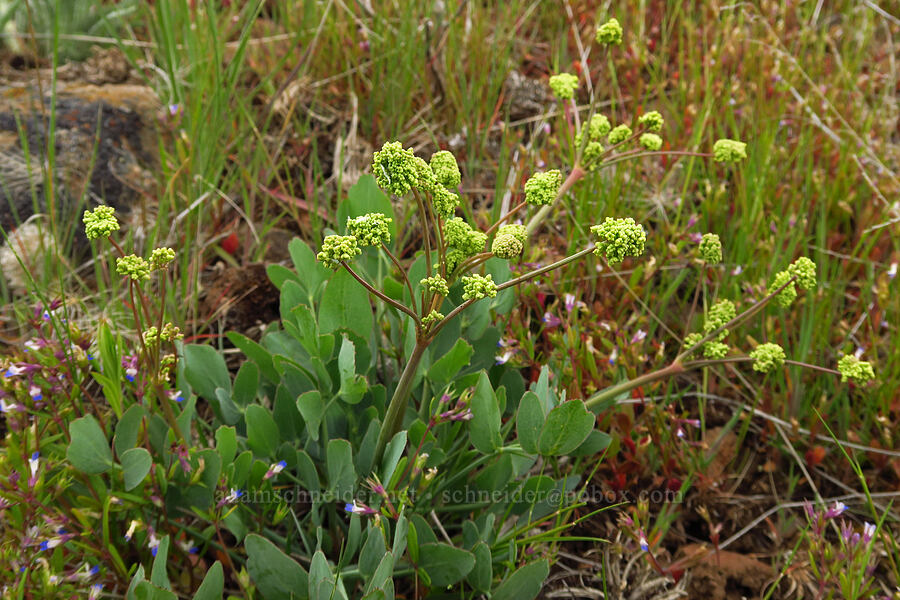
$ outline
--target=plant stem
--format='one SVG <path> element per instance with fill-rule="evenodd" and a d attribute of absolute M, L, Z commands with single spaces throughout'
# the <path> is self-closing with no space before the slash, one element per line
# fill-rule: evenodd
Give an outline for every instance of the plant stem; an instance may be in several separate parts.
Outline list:
<path fill-rule="evenodd" d="M 382 293 L 367 282 L 352 269 L 345 261 L 341 261 L 341 265 L 362 285 L 372 294 L 397 309 L 412 317 L 416 325 L 417 329 L 421 328 L 421 323 L 417 314 L 407 307 Z"/>
<path fill-rule="evenodd" d="M 664 156 L 668 155 L 681 156 L 701 157 L 708 158 L 713 156 L 713 154 L 700 152 L 686 151 L 643 151 L 637 150 L 627 152 L 613 156 L 610 160 L 604 161 L 600 166 L 605 167 L 634 158 L 638 158 L 652 156 Z"/>
<path fill-rule="evenodd" d="M 541 275 L 547 272 L 564 266 L 586 255 L 594 250 L 594 246 L 592 245 L 572 255 L 559 260 L 549 265 L 540 268 L 516 278 L 512 279 L 497 286 L 498 291 L 517 285 Z"/>
<path fill-rule="evenodd" d="M 485 231 L 485 234 L 489 236 L 501 225 L 512 217 L 527 205 L 527 201 L 523 201 L 514 207 L 508 212 L 499 218 L 489 229 Z"/>
<path fill-rule="evenodd" d="M 728 322 L 707 334 L 695 344 L 689 348 L 684 349 L 681 353 L 677 355 L 673 362 L 680 362 L 696 350 L 703 344 L 718 336 L 721 332 L 738 324 L 757 313 L 769 302 L 797 279 L 796 274 L 781 286 L 751 306 L 746 310 L 736 316 Z"/>
<path fill-rule="evenodd" d="M 425 245 L 426 265 L 426 272 L 428 277 L 432 276 L 431 243 L 430 233 L 429 228 L 431 223 L 429 221 L 425 205 L 418 191 L 413 187 L 413 193 L 416 200 L 419 213 L 421 216 L 423 227 Z M 424 308 L 424 299 L 422 304 Z"/>
<path fill-rule="evenodd" d="M 415 310 L 415 295 L 406 271 L 395 255 L 390 250 L 383 242 L 381 245 L 382 250 L 387 254 L 401 274 L 410 294 L 411 301 L 413 304 L 413 310 Z"/>
<path fill-rule="evenodd" d="M 534 278 L 542 274 L 555 269 L 561 267 L 582 257 L 594 250 L 594 245 L 589 247 L 549 265 L 540 268 L 521 276 L 500 284 L 496 287 L 498 291 L 514 286 Z M 455 308 L 442 320 L 433 327 L 429 333 L 429 342 L 434 339 L 438 332 L 453 318 L 472 304 L 478 299 L 472 299 L 466 301 Z"/>
<path fill-rule="evenodd" d="M 669 366 L 607 388 L 595 394 L 585 401 L 586 408 L 590 409 L 598 405 L 607 400 L 614 398 L 620 394 L 631 390 L 637 387 L 676 375 L 685 371 L 687 367 L 678 362 L 673 362 Z"/>
<path fill-rule="evenodd" d="M 382 424 L 376 448 L 374 462 L 375 466 L 380 463 L 382 455 L 387 444 L 402 427 L 404 417 L 413 382 L 424 352 L 430 343 L 430 339 L 418 339 L 402 373 L 389 405 Z"/>

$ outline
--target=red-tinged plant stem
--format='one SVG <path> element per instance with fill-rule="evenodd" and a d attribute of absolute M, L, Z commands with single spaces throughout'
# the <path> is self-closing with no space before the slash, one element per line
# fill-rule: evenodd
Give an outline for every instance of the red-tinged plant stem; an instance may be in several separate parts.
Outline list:
<path fill-rule="evenodd" d="M 355 272 L 345 261 L 341 261 L 341 265 L 362 285 L 372 294 L 388 304 L 413 318 L 416 324 L 417 330 L 421 327 L 421 323 L 417 314 L 406 306 L 387 296 L 375 288 Z"/>
<path fill-rule="evenodd" d="M 500 217 L 497 222 L 492 225 L 489 229 L 485 231 L 485 234 L 489 236 L 500 226 L 505 222 L 511 218 L 526 206 L 527 206 L 527 201 L 522 201 L 508 212 Z"/>
<path fill-rule="evenodd" d="M 415 297 L 413 288 L 406 272 L 399 260 L 383 242 L 381 245 L 382 250 L 386 253 L 401 274 L 410 294 L 411 301 L 413 302 L 413 310 L 415 310 Z"/>

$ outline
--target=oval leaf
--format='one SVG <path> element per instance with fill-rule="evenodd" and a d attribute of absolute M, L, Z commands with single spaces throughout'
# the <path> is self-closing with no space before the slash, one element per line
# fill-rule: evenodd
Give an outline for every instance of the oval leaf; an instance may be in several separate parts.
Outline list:
<path fill-rule="evenodd" d="M 364 339 L 369 339 L 374 325 L 374 319 L 371 305 L 366 291 L 349 273 L 342 269 L 334 274 L 327 284 L 323 294 L 318 315 L 320 333 L 329 333 L 341 329 L 346 329 L 358 335 Z"/>
<path fill-rule="evenodd" d="M 309 577 L 307 572 L 296 562 L 281 551 L 270 541 L 256 534 L 249 534 L 244 543 L 248 555 L 247 568 L 252 579 L 265 600 L 299 600 L 308 598 Z"/>
<path fill-rule="evenodd" d="M 123 471 L 124 479 L 124 487 L 125 491 L 129 491 L 141 483 L 149 472 L 152 464 L 152 459 L 149 452 L 144 448 L 132 448 L 123 453 L 120 459 Z"/>
<path fill-rule="evenodd" d="M 222 564 L 217 560 L 208 571 L 204 579 L 193 598 L 193 600 L 221 600 L 224 589 L 224 577 Z"/>
<path fill-rule="evenodd" d="M 485 454 L 490 453 L 501 446 L 500 425 L 500 413 L 489 378 L 483 370 L 479 377 L 470 405 L 474 417 L 469 422 L 469 433 L 473 446 L 479 451 Z"/>
<path fill-rule="evenodd" d="M 277 448 L 281 441 L 279 431 L 270 411 L 260 405 L 255 404 L 248 406 L 245 415 L 247 430 L 248 446 L 258 457 L 273 457 Z"/>
<path fill-rule="evenodd" d="M 473 568 L 475 564 L 475 557 L 471 552 L 442 543 L 429 543 L 420 545 L 419 551 L 420 557 L 419 567 L 425 570 L 431 580 L 432 585 L 440 587 L 451 585 L 463 579 Z"/>
<path fill-rule="evenodd" d="M 595 422 L 595 415 L 587 410 L 583 402 L 579 400 L 571 400 L 561 404 L 549 412 L 541 432 L 538 444 L 539 454 L 546 456 L 564 455 L 573 451 L 584 442 L 593 429 Z"/>
<path fill-rule="evenodd" d="M 545 415 L 538 396 L 533 392 L 529 391 L 522 396 L 516 417 L 516 428 L 518 439 L 523 449 L 527 452 L 534 454 L 538 453 L 538 442 L 545 419 Z"/>
<path fill-rule="evenodd" d="M 111 468 L 113 464 L 112 453 L 108 442 L 99 424 L 92 415 L 87 415 L 72 422 L 70 426 L 70 435 L 71 441 L 67 449 L 67 459 L 79 470 L 88 474 L 97 474 L 105 472 Z"/>
<path fill-rule="evenodd" d="M 492 596 L 492 600 L 533 600 L 540 592 L 544 581 L 549 574 L 549 562 L 546 559 L 527 564 L 517 570 L 495 590 Z"/>

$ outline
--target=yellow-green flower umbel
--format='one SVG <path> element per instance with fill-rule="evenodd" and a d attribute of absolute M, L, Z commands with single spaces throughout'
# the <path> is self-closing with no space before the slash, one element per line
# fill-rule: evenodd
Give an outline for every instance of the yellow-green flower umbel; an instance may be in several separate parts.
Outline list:
<path fill-rule="evenodd" d="M 351 260 L 361 253 L 356 237 L 352 235 L 345 236 L 335 235 L 328 235 L 323 241 L 321 250 L 317 255 L 317 260 L 321 262 L 326 266 L 332 269 L 336 269 L 340 267 L 340 262 Z"/>
<path fill-rule="evenodd" d="M 433 208 L 440 217 L 447 219 L 452 217 L 459 202 L 459 195 L 449 190 L 442 185 L 437 185 L 432 191 L 431 199 Z"/>
<path fill-rule="evenodd" d="M 85 211 L 83 215 L 83 222 L 85 226 L 86 237 L 91 240 L 101 237 L 108 237 L 112 232 L 120 229 L 119 223 L 114 215 L 114 207 L 103 205 L 95 207 L 94 211 Z"/>
<path fill-rule="evenodd" d="M 703 349 L 704 357 L 710 359 L 721 359 L 725 358 L 728 352 L 728 345 L 721 342 L 710 341 L 705 344 Z"/>
<path fill-rule="evenodd" d="M 646 234 L 642 226 L 638 224 L 630 217 L 615 219 L 607 217 L 601 225 L 595 225 L 590 228 L 591 232 L 597 236 L 595 254 L 604 255 L 610 264 L 621 263 L 628 256 L 636 257 L 643 254 L 646 240 Z"/>
<path fill-rule="evenodd" d="M 786 308 L 790 306 L 796 299 L 798 294 L 794 282 L 792 282 L 774 297 L 774 301 L 780 306 Z M 792 276 L 788 271 L 781 271 L 775 275 L 775 277 L 768 289 L 768 293 L 771 294 L 789 282 Z"/>
<path fill-rule="evenodd" d="M 448 151 L 443 150 L 435 153 L 431 156 L 430 166 L 438 182 L 445 187 L 451 189 L 455 188 L 460 185 L 461 179 L 460 171 L 456 160 L 453 154 Z"/>
<path fill-rule="evenodd" d="M 495 237 L 492 243 L 491 250 L 496 257 L 503 259 L 512 259 L 521 255 L 524 249 L 524 245 L 517 236 L 509 234 L 504 234 L 498 233 Z"/>
<path fill-rule="evenodd" d="M 174 249 L 167 247 L 160 247 L 162 248 L 157 248 L 152 251 L 149 261 L 150 267 L 153 270 L 163 269 L 174 260 L 176 255 Z"/>
<path fill-rule="evenodd" d="M 560 99 L 565 100 L 574 98 L 574 92 L 578 85 L 578 77 L 568 73 L 561 73 L 550 77 L 549 81 L 549 85 L 554 95 Z"/>
<path fill-rule="evenodd" d="M 588 132 L 589 145 L 592 143 L 599 142 L 611 131 L 611 125 L 608 118 L 604 115 L 600 114 L 594 114 L 589 122 L 585 124 L 575 137 L 575 145 L 580 148 L 584 131 Z M 600 146 L 601 150 L 602 153 L 602 146 Z"/>
<path fill-rule="evenodd" d="M 620 143 L 631 137 L 633 132 L 629 126 L 622 124 L 612 129 L 608 136 L 609 143 L 615 145 Z"/>
<path fill-rule="evenodd" d="M 707 264 L 712 265 L 721 263 L 723 259 L 722 246 L 719 236 L 712 233 L 707 233 L 702 236 L 698 249 L 700 256 Z"/>
<path fill-rule="evenodd" d="M 664 120 L 661 114 L 657 111 L 651 111 L 641 115 L 638 119 L 638 124 L 646 127 L 647 131 L 656 133 L 660 132 L 664 123 Z"/>
<path fill-rule="evenodd" d="M 420 280 L 420 283 L 427 291 L 438 294 L 446 297 L 449 293 L 449 286 L 447 281 L 439 275 L 436 275 L 432 277 L 427 277 Z"/>
<path fill-rule="evenodd" d="M 750 358 L 754 359 L 753 369 L 759 372 L 767 373 L 782 366 L 785 361 L 785 353 L 783 349 L 780 345 L 772 343 L 764 343 L 757 346 L 754 350 L 749 353 Z"/>
<path fill-rule="evenodd" d="M 707 335 L 731 321 L 736 315 L 736 309 L 734 303 L 726 298 L 716 303 L 709 310 L 704 325 L 704 331 Z M 717 341 L 721 341 L 728 335 L 728 330 L 724 329 L 717 336 Z"/>
<path fill-rule="evenodd" d="M 597 29 L 595 38 L 597 42 L 606 45 L 618 45 L 622 43 L 623 37 L 623 29 L 619 22 L 615 18 L 611 18 L 605 23 L 599 26 Z"/>
<path fill-rule="evenodd" d="M 730 139 L 721 139 L 715 142 L 713 149 L 713 157 L 715 162 L 730 162 L 735 163 L 747 158 L 746 149 L 746 143 Z"/>
<path fill-rule="evenodd" d="M 525 199 L 527 203 L 538 206 L 551 204 L 555 200 L 562 182 L 562 177 L 560 171 L 555 169 L 544 172 L 533 174 L 528 180 L 525 185 Z"/>
<path fill-rule="evenodd" d="M 662 138 L 658 135 L 654 133 L 644 133 L 639 138 L 640 145 L 645 149 L 651 151 L 657 151 L 661 149 L 663 142 Z"/>
<path fill-rule="evenodd" d="M 810 290 L 816 286 L 816 266 L 813 261 L 806 257 L 800 257 L 791 264 L 788 268 L 788 273 L 792 276 L 797 276 L 796 283 L 801 289 Z"/>
<path fill-rule="evenodd" d="M 401 142 L 386 142 L 380 151 L 374 152 L 373 170 L 377 183 L 381 188 L 398 196 L 406 195 L 418 182 L 419 178 L 419 170 L 416 164 L 415 157 L 411 149 L 403 149 Z"/>
<path fill-rule="evenodd" d="M 429 314 L 422 318 L 422 324 L 427 326 L 433 323 L 439 322 L 445 318 L 443 314 L 433 309 Z"/>
<path fill-rule="evenodd" d="M 497 235 L 511 235 L 515 237 L 524 245 L 527 240 L 527 230 L 524 225 L 516 224 L 507 224 L 499 227 Z"/>
<path fill-rule="evenodd" d="M 862 361 L 854 355 L 849 354 L 842 357 L 838 363 L 838 370 L 841 375 L 841 381 L 844 382 L 851 380 L 859 384 L 863 384 L 875 378 L 874 371 L 870 363 L 866 361 Z"/>
<path fill-rule="evenodd" d="M 474 274 L 462 278 L 463 287 L 464 291 L 462 296 L 464 300 L 475 300 L 487 297 L 496 297 L 497 293 L 497 285 L 493 282 L 491 273 L 485 276 Z"/>
<path fill-rule="evenodd" d="M 144 259 L 133 254 L 125 256 L 116 259 L 116 269 L 118 274 L 130 277 L 134 281 L 145 280 L 150 278 L 150 264 Z"/>
<path fill-rule="evenodd" d="M 377 247 L 390 242 L 390 236 L 389 225 L 393 220 L 382 213 L 369 213 L 358 217 L 347 219 L 347 229 L 350 234 L 355 237 L 358 245 L 363 246 L 375 246 Z"/>
<path fill-rule="evenodd" d="M 443 231 L 445 241 L 447 245 L 460 251 L 467 257 L 483 251 L 487 240 L 487 235 L 482 232 L 474 230 L 469 224 L 459 217 L 455 217 L 445 222 Z"/>

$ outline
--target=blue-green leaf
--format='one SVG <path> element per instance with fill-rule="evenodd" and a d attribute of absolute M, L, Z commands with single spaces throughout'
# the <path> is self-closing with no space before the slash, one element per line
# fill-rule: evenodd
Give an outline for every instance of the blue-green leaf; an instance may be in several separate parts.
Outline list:
<path fill-rule="evenodd" d="M 88 474 L 97 474 L 105 472 L 113 466 L 113 458 L 109 443 L 94 415 L 89 414 L 72 422 L 69 430 L 71 440 L 67 449 L 67 459 L 79 470 Z"/>
<path fill-rule="evenodd" d="M 321 333 L 328 333 L 341 329 L 346 329 L 355 333 L 364 339 L 369 339 L 374 325 L 374 318 L 369 298 L 368 293 L 347 271 L 341 269 L 334 274 L 327 284 L 321 300 L 318 316 L 319 329 Z"/>
<path fill-rule="evenodd" d="M 474 352 L 472 346 L 460 338 L 449 352 L 435 361 L 427 372 L 428 379 L 432 380 L 438 386 L 443 385 L 451 381 L 464 367 L 468 365 Z"/>
<path fill-rule="evenodd" d="M 563 403 L 550 411 L 542 429 L 538 444 L 539 453 L 545 456 L 565 455 L 573 451 L 584 442 L 593 429 L 596 419 L 595 415 L 587 410 L 583 402 L 579 400 L 572 400 Z"/>
<path fill-rule="evenodd" d="M 544 582 L 549 574 L 549 562 L 544 559 L 523 566 L 518 569 L 505 581 L 496 588 L 491 597 L 492 600 L 533 600 L 540 592 Z"/>
<path fill-rule="evenodd" d="M 348 502 L 352 499 L 352 496 L 357 479 L 353 462 L 351 444 L 345 439 L 333 439 L 328 442 L 326 453 L 326 464 L 328 476 L 329 490 L 334 493 L 339 501 Z"/>
<path fill-rule="evenodd" d="M 274 456 L 277 448 L 281 441 L 278 428 L 269 410 L 257 404 L 249 405 L 245 414 L 245 419 L 247 427 L 248 446 L 257 456 L 268 459 Z"/>
<path fill-rule="evenodd" d="M 538 444 L 545 417 L 540 401 L 534 392 L 529 391 L 522 396 L 516 418 L 516 429 L 518 439 L 522 447 L 526 452 L 534 454 L 538 453 Z"/>
<path fill-rule="evenodd" d="M 252 580 L 265 600 L 302 600 L 308 598 L 308 573 L 296 562 L 285 554 L 270 541 L 256 534 L 251 534 L 246 537 L 244 544 L 248 555 L 247 568 Z"/>
<path fill-rule="evenodd" d="M 222 564 L 217 560 L 208 571 L 201 584 L 194 596 L 192 600 L 221 600 L 224 589 L 224 577 Z"/>
<path fill-rule="evenodd" d="M 489 378 L 483 370 L 479 375 L 478 383 L 470 403 L 473 417 L 469 422 L 469 432 L 471 441 L 475 448 L 484 454 L 488 454 L 499 448 L 502 442 L 500 434 L 500 413 Z"/>
<path fill-rule="evenodd" d="M 134 447 L 137 442 L 141 424 L 147 413 L 145 409 L 139 404 L 135 404 L 126 410 L 117 424 L 114 437 L 113 445 L 117 456 L 121 457 L 124 452 Z"/>
<path fill-rule="evenodd" d="M 432 585 L 441 587 L 451 585 L 463 579 L 473 568 L 475 564 L 475 557 L 471 552 L 442 543 L 428 543 L 420 545 L 419 550 L 420 558 L 419 567 L 425 570 L 431 580 Z"/>
<path fill-rule="evenodd" d="M 218 387 L 231 393 L 231 379 L 223 355 L 214 348 L 207 345 L 188 344 L 184 346 L 185 377 L 195 393 L 212 403 L 217 403 L 215 391 Z"/>
<path fill-rule="evenodd" d="M 297 408 L 304 420 L 306 429 L 309 435 L 314 441 L 318 441 L 319 437 L 321 423 L 325 410 L 325 405 L 322 399 L 321 393 L 317 390 L 313 390 L 304 393 L 298 397 L 296 402 Z"/>
<path fill-rule="evenodd" d="M 148 474 L 152 464 L 152 459 L 149 452 L 144 448 L 131 448 L 123 453 L 120 459 L 123 471 L 125 491 L 129 491 L 139 485 L 144 478 Z"/>

